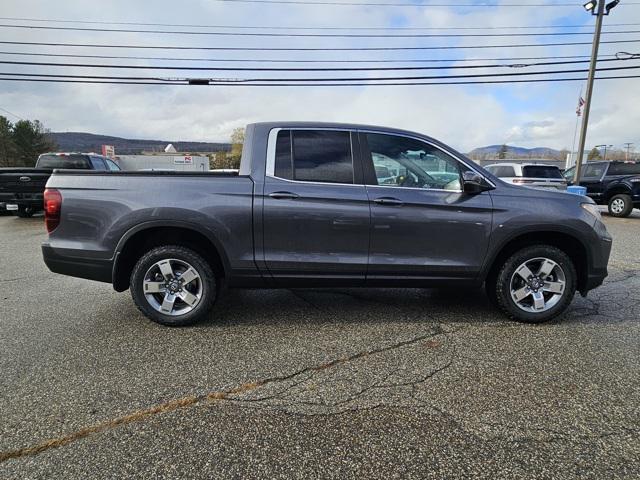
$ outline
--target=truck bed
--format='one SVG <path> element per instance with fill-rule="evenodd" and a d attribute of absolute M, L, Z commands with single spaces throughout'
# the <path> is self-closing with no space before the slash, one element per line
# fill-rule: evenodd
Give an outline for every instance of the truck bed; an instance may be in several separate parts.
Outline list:
<path fill-rule="evenodd" d="M 57 189 L 63 197 L 60 226 L 50 234 L 47 246 L 54 256 L 77 257 L 80 264 L 90 260 L 95 271 L 90 273 L 92 278 L 99 280 L 101 275 L 110 278 L 112 272 L 105 267 L 113 260 L 119 243 L 142 229 L 173 226 L 203 231 L 223 244 L 230 260 L 229 267 L 233 270 L 255 269 L 253 254 L 253 180 L 248 176 L 240 176 L 235 173 L 209 172 L 126 171 L 116 172 L 102 172 L 83 170 L 55 170 L 46 187 Z"/>

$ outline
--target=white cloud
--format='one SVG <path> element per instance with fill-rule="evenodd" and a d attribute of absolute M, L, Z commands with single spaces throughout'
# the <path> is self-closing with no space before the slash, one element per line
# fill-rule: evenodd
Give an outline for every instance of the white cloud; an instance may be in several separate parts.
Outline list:
<path fill-rule="evenodd" d="M 276 120 L 317 120 L 355 122 L 394 126 L 427 133 L 465 151 L 482 145 L 506 142 L 524 146 L 570 147 L 576 119 L 574 112 L 580 85 L 573 83 L 484 86 L 444 86 L 333 88 L 183 87 L 89 85 L 3 82 L 0 94 L 0 106 L 28 118 L 39 118 L 54 131 L 81 131 L 140 138 L 225 141 L 233 129 L 253 121 Z M 144 2 L 116 1 L 87 4 L 78 0 L 52 3 L 41 0 L 26 0 L 3 6 L 3 15 L 28 17 L 37 11 L 40 18 L 64 18 L 222 25 L 343 26 L 387 26 L 397 21 L 412 27 L 459 26 L 547 25 L 555 21 L 573 23 L 586 21 L 581 17 L 562 20 L 567 10 L 549 8 L 529 9 L 507 8 L 490 9 L 414 8 L 389 9 L 366 7 L 261 6 L 196 0 L 179 3 L 166 1 Z M 24 31 L 4 30 L 1 39 L 9 39 L 181 45 L 329 45 L 443 45 L 447 39 L 269 39 L 190 36 Z M 636 127 L 640 120 L 638 79 L 597 82 L 588 144 L 640 141 Z M 171 56 L 189 56 L 213 58 L 319 58 L 324 59 L 493 57 L 588 54 L 590 48 L 573 47 L 438 51 L 398 53 L 374 52 L 293 53 L 283 52 L 169 52 Z M 456 45 L 480 45 L 537 40 L 516 37 L 512 39 L 472 38 L 457 40 Z M 73 73 L 145 76 L 151 72 L 114 69 L 99 72 L 75 67 Z M 625 6 L 624 22 L 640 21 L 640 9 Z M 6 46 L 5 50 L 61 52 L 61 49 Z M 3 71 L 35 71 L 51 73 L 45 68 L 4 66 Z M 165 55 L 163 51 L 120 51 L 116 54 Z M 69 53 L 105 53 L 105 50 L 69 49 Z M 410 71 L 410 75 L 434 75 L 440 71 Z M 205 75 L 185 72 L 170 72 L 162 76 Z M 615 52 L 615 46 L 604 46 L 602 51 Z M 220 76 L 242 75 L 223 71 Z M 244 74 L 251 76 L 267 76 L 256 72 Z M 341 76 L 366 74 L 342 72 Z M 582 68 L 583 63 L 566 68 Z"/>

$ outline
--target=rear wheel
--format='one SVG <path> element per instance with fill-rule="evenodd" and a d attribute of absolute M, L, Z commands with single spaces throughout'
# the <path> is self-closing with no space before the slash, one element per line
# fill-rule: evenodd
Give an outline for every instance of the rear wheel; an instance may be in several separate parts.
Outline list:
<path fill-rule="evenodd" d="M 155 322 L 169 326 L 184 326 L 192 324 L 206 317 L 216 300 L 216 281 L 214 273 L 208 262 L 200 255 L 194 251 L 180 246 L 162 246 L 151 250 L 141 257 L 133 269 L 130 280 L 130 289 L 135 304 L 143 314 Z"/>
<path fill-rule="evenodd" d="M 564 312 L 571 302 L 575 294 L 577 283 L 577 276 L 575 268 L 570 258 L 562 251 L 555 247 L 544 245 L 538 245 L 524 248 L 514 254 L 506 260 L 499 272 L 496 281 L 496 290 L 495 297 L 500 308 L 504 312 L 511 318 L 525 323 L 540 323 L 550 320 Z"/>
<path fill-rule="evenodd" d="M 608 209 L 610 214 L 615 217 L 626 217 L 630 215 L 633 209 L 633 205 L 631 196 L 626 194 L 617 194 L 610 199 L 608 205 Z"/>

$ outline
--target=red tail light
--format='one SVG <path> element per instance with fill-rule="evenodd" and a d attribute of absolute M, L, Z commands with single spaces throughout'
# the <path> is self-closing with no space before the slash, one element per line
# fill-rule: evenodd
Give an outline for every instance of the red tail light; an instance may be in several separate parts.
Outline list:
<path fill-rule="evenodd" d="M 45 225 L 48 233 L 51 233 L 58 225 L 60 221 L 60 217 L 62 201 L 62 195 L 57 189 L 45 189 L 44 194 Z"/>

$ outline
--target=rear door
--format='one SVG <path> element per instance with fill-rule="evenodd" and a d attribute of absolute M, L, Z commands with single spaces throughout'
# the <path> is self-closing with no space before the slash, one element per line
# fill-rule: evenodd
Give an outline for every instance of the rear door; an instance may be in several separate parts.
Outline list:
<path fill-rule="evenodd" d="M 485 192 L 473 195 L 462 193 L 461 174 L 471 169 L 441 148 L 419 139 L 403 136 L 372 132 L 360 132 L 360 141 L 362 148 L 363 168 L 372 214 L 370 249 L 367 283 L 372 283 L 408 279 L 474 279 L 480 271 L 486 254 L 491 228 L 493 206 L 490 192 Z M 379 172 L 392 172 L 393 178 L 380 178 Z"/>
<path fill-rule="evenodd" d="M 367 194 L 362 181 L 362 173 L 357 155 L 357 134 L 348 130 L 306 129 L 274 129 L 270 133 L 263 198 L 263 248 L 265 264 L 274 279 L 290 282 L 293 278 L 315 284 L 324 280 L 331 284 L 344 280 L 350 283 L 364 281 L 368 254 L 370 214 Z"/>

